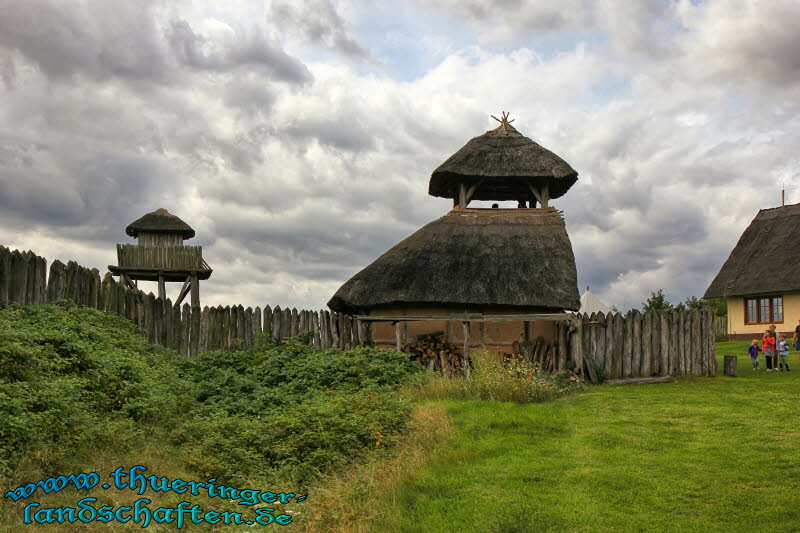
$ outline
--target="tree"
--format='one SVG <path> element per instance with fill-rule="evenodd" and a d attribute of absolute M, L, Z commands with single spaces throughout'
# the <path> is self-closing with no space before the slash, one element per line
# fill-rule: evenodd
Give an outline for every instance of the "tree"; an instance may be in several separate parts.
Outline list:
<path fill-rule="evenodd" d="M 679 304 L 674 308 L 678 309 L 701 310 L 706 307 L 710 307 L 714 311 L 714 316 L 723 317 L 727 316 L 727 306 L 725 300 L 721 298 L 705 299 L 694 296 L 688 298 L 683 302 Z"/>
<path fill-rule="evenodd" d="M 666 299 L 662 289 L 658 289 L 656 292 L 652 292 L 649 298 L 642 304 L 643 308 L 643 312 L 658 311 L 668 310 L 673 308 L 672 304 Z"/>

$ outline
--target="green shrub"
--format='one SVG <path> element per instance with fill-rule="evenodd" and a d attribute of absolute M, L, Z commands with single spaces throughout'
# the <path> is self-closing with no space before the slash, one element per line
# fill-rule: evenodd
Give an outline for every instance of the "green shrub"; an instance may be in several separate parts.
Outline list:
<path fill-rule="evenodd" d="M 180 411 L 188 409 L 188 383 L 179 378 L 175 353 L 147 343 L 130 321 L 114 315 L 64 302 L 56 304 L 22 307 L 10 306 L 0 310 L 0 474 L 17 463 L 27 448 L 48 448 L 50 453 L 41 454 L 45 468 L 56 469 L 70 450 L 89 435 L 119 435 L 120 427 L 126 427 L 133 431 L 136 424 L 164 422 Z"/>
<path fill-rule="evenodd" d="M 177 437 L 176 443 L 193 448 L 191 455 L 193 468 L 205 475 L 237 480 L 256 475 L 266 477 L 273 475 L 292 478 L 301 483 L 308 481 L 327 468 L 343 463 L 364 448 L 386 445 L 404 428 L 410 407 L 409 403 L 400 399 L 393 389 L 410 375 L 421 371 L 421 365 L 409 360 L 407 355 L 391 350 L 360 348 L 347 351 L 321 350 L 303 344 L 301 339 L 291 339 L 279 346 L 261 343 L 243 350 L 206 352 L 196 359 L 183 362 L 185 378 L 196 382 L 196 416 Z"/>

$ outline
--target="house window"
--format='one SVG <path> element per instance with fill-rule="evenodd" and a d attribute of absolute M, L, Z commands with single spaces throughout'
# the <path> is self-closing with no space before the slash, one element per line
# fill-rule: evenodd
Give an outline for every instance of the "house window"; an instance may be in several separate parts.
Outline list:
<path fill-rule="evenodd" d="M 783 323 L 783 296 L 770 296 L 772 297 L 748 298 L 744 298 L 745 306 L 745 324 L 762 324 Z"/>

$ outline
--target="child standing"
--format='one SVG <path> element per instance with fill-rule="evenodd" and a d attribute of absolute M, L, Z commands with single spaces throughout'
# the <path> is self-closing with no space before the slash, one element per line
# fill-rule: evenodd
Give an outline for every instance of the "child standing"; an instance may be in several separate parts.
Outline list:
<path fill-rule="evenodd" d="M 752 344 L 748 348 L 748 354 L 750 355 L 752 364 L 753 370 L 757 370 L 759 366 L 758 352 L 762 350 L 758 347 L 758 343 L 757 339 L 753 339 Z"/>
<path fill-rule="evenodd" d="M 767 329 L 764 334 L 762 341 L 762 350 L 765 356 L 767 368 L 767 372 L 772 372 L 773 368 L 773 361 L 775 346 L 775 340 L 770 329 Z"/>
<path fill-rule="evenodd" d="M 786 372 L 789 372 L 788 359 L 788 354 L 789 350 L 788 343 L 785 339 L 785 335 L 780 333 L 780 340 L 778 350 L 780 361 L 780 371 L 784 373 L 784 367 Z"/>

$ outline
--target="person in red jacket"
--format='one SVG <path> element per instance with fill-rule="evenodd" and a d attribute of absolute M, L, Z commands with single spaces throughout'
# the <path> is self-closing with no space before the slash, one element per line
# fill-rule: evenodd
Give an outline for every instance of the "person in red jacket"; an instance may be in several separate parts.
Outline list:
<path fill-rule="evenodd" d="M 767 372 L 771 372 L 773 369 L 773 365 L 775 350 L 775 339 L 770 329 L 767 329 L 764 334 L 762 341 L 762 350 L 764 354 L 767 368 Z"/>

